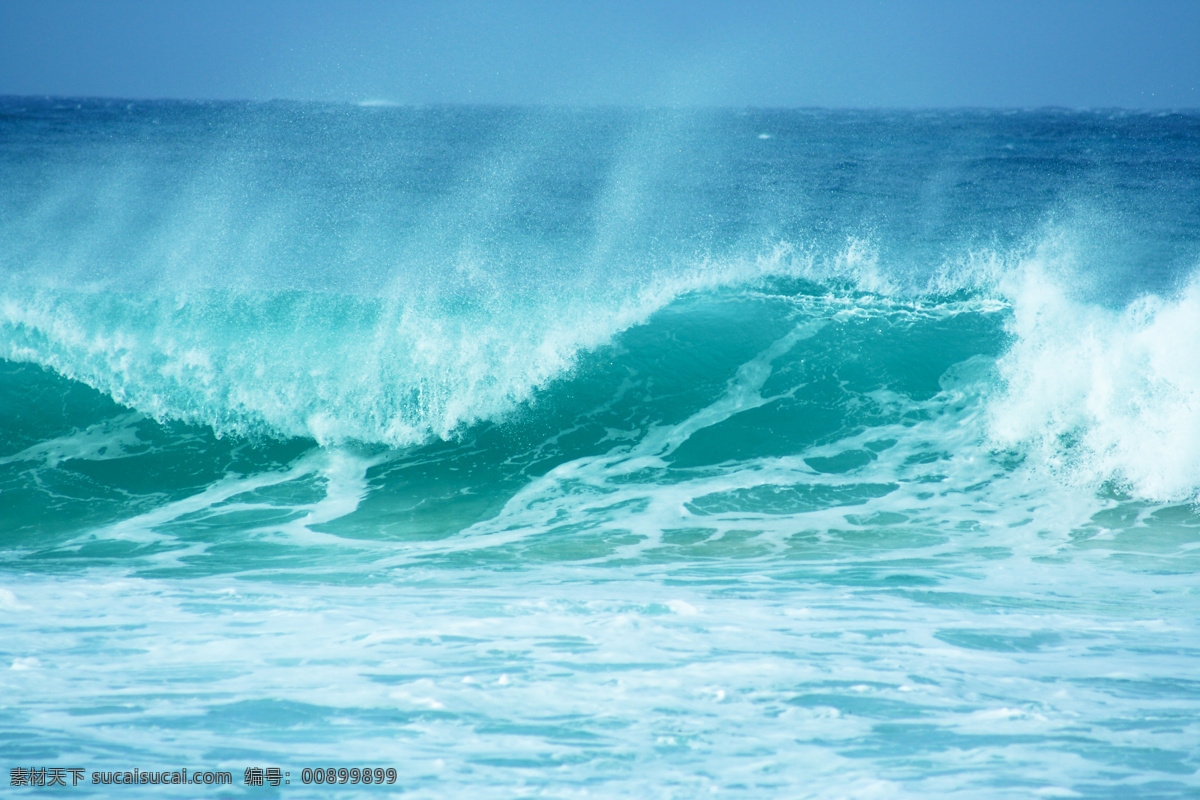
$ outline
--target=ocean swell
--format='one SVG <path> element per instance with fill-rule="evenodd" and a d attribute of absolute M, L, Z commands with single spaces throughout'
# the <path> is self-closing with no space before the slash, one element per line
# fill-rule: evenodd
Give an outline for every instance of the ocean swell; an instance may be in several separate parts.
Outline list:
<path fill-rule="evenodd" d="M 367 297 L 330 292 L 215 290 L 137 295 L 99 290 L 8 290 L 0 299 L 0 357 L 34 363 L 99 390 L 119 403 L 163 422 L 175 420 L 208 426 L 219 436 L 306 438 L 325 446 L 354 443 L 400 448 L 459 436 L 474 425 L 514 418 L 553 395 L 576 392 L 573 375 L 581 362 L 617 361 L 627 379 L 651 388 L 655 369 L 677 370 L 685 328 L 702 328 L 714 354 L 739 327 L 768 329 L 782 313 L 799 325 L 825 320 L 840 326 L 856 318 L 861 329 L 847 351 L 833 354 L 831 369 L 850 375 L 867 363 L 892 364 L 855 389 L 861 394 L 892 390 L 924 401 L 942 373 L 962 359 L 983 358 L 988 378 L 974 388 L 987 414 L 977 442 L 980 452 L 1015 453 L 1056 482 L 1119 490 L 1154 502 L 1195 500 L 1200 482 L 1200 369 L 1195 356 L 1200 336 L 1200 280 L 1194 279 L 1176 296 L 1145 295 L 1119 308 L 1079 300 L 1062 272 L 1029 253 L 980 259 L 970 271 L 959 270 L 951 293 L 945 275 L 916 293 L 881 282 L 877 265 L 857 242 L 824 261 L 785 247 L 739 262 L 707 263 L 636 290 L 576 297 L 547 294 L 514 299 L 481 293 L 467 304 L 443 297 Z M 622 333 L 649 323 L 655 330 L 653 351 L 621 354 L 642 345 Z M 736 365 L 711 358 L 710 371 L 695 380 L 721 382 Z M 954 331 L 912 321 L 940 316 L 969 320 Z M 814 389 L 799 384 L 775 388 L 801 397 Z M 711 324 L 713 308 L 732 318 L 724 327 Z M 813 442 L 794 441 L 797 452 Z"/>

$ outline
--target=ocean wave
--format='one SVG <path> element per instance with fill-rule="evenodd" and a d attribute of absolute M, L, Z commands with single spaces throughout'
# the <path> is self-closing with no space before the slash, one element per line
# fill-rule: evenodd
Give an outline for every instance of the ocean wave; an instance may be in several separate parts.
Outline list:
<path fill-rule="evenodd" d="M 604 379 L 633 376 L 646 385 L 663 379 L 654 370 L 680 371 L 681 338 L 696 336 L 696 352 L 719 351 L 739 330 L 827 321 L 837 326 L 857 320 L 854 335 L 839 341 L 830 368 L 849 375 L 873 365 L 854 390 L 861 396 L 887 390 L 926 400 L 949 368 L 972 357 L 985 360 L 987 379 L 977 387 L 988 421 L 978 436 L 980 453 L 1015 453 L 1056 480 L 1097 490 L 1107 486 L 1156 502 L 1195 500 L 1200 489 L 1200 370 L 1190 354 L 1200 340 L 1200 279 L 1194 279 L 1175 298 L 1148 294 L 1116 309 L 1080 299 L 1062 257 L 1042 246 L 1006 254 L 975 252 L 927 277 L 923 286 L 902 285 L 863 241 L 854 240 L 829 257 L 784 244 L 743 260 L 703 261 L 637 287 L 572 297 L 548 287 L 542 294 L 506 295 L 499 284 L 476 295 L 366 297 L 329 292 L 231 290 L 148 294 L 9 286 L 0 297 L 0 358 L 33 363 L 101 391 L 117 402 L 161 422 L 176 421 L 209 426 L 217 436 L 305 438 L 327 447 L 352 444 L 404 447 L 459 437 L 473 426 L 514 419 L 580 390 L 580 367 L 608 360 L 621 368 Z M 714 357 L 695 383 L 719 386 L 740 363 Z M 802 375 L 793 369 L 795 385 L 778 389 L 803 396 Z M 795 439 L 782 445 L 800 452 L 815 442 Z M 649 326 L 649 336 L 630 337 L 630 330 Z M 934 321 L 956 318 L 963 324 L 941 325 Z"/>
<path fill-rule="evenodd" d="M 576 364 L 580 354 L 611 343 L 619 333 L 641 323 L 682 296 L 734 287 L 752 288 L 777 279 L 838 281 L 857 290 L 892 291 L 855 241 L 825 263 L 785 245 L 744 260 L 704 261 L 640 286 L 548 286 L 537 292 L 511 292 L 495 282 L 466 282 L 455 289 L 414 293 L 406 288 L 377 297 L 313 291 L 224 290 L 127 292 L 94 285 L 82 290 L 14 282 L 0 294 L 0 358 L 37 364 L 104 392 L 118 402 L 161 421 L 177 420 L 208 425 L 220 435 L 307 436 L 326 446 L 353 441 L 399 447 L 450 436 L 478 422 L 501 418 Z"/>

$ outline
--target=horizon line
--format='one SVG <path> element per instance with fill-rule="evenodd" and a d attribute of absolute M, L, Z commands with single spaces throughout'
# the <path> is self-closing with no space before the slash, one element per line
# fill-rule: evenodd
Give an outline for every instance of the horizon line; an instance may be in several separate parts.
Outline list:
<path fill-rule="evenodd" d="M 977 111 L 1011 112 L 1064 111 L 1076 113 L 1121 112 L 1144 113 L 1200 113 L 1200 106 L 1076 106 L 1061 104 L 1025 105 L 936 105 L 914 106 L 860 105 L 789 105 L 748 103 L 743 105 L 688 103 L 623 103 L 615 102 L 595 103 L 477 101 L 402 102 L 373 97 L 356 100 L 276 97 L 269 99 L 197 97 L 43 94 L 13 94 L 0 92 L 0 101 L 18 100 L 127 103 L 171 103 L 253 105 L 286 104 L 320 106 L 342 106 L 378 110 L 397 109 L 456 108 L 596 110 L 731 111 L 845 111 L 878 112 Z"/>

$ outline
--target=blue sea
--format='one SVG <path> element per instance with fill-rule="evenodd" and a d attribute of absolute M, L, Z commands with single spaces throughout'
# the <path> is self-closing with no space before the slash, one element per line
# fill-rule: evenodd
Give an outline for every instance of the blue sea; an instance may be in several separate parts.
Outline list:
<path fill-rule="evenodd" d="M 0 769 L 82 768 L 80 786 L 44 791 L 95 797 L 732 798 L 1200 798 L 1200 114 L 1064 110 L 869 111 L 461 107 L 0 98 Z M 92 785 L 91 772 L 229 770 L 228 787 Z M 315 783 L 324 769 L 394 769 L 395 783 Z M 247 768 L 279 768 L 290 784 L 247 786 Z"/>

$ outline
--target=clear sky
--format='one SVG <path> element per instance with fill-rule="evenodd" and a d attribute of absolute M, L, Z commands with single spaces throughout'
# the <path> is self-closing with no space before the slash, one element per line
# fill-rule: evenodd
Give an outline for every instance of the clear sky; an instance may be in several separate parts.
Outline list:
<path fill-rule="evenodd" d="M 489 0 L 459 0 L 418 2 L 365 0 L 0 0 L 0 94 L 149 98 L 262 99 L 280 98 L 411 103 L 509 103 L 876 107 L 1037 106 L 1161 108 L 1200 107 L 1200 0 L 720 0 Z"/>

